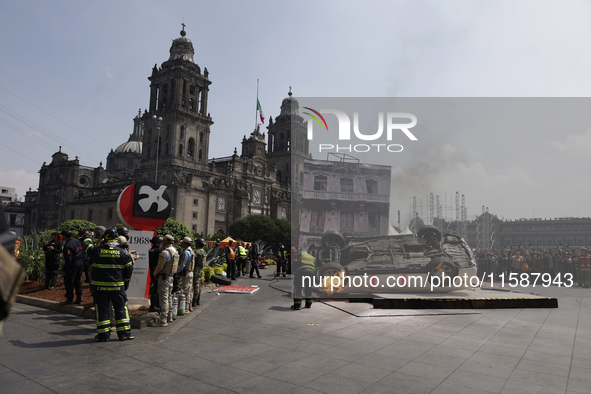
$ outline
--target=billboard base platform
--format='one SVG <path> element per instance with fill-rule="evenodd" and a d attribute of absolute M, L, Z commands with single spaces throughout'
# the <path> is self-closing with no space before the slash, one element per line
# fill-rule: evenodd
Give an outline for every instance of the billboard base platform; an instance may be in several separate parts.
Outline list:
<path fill-rule="evenodd" d="M 351 303 L 367 303 L 372 304 L 374 309 L 483 309 L 512 308 L 558 308 L 558 302 L 556 298 L 545 297 L 533 294 L 514 291 L 505 291 L 501 289 L 488 288 L 484 289 L 457 291 L 442 293 L 396 293 L 352 294 L 340 294 L 329 299 L 322 299 L 322 301 L 347 301 Z"/>

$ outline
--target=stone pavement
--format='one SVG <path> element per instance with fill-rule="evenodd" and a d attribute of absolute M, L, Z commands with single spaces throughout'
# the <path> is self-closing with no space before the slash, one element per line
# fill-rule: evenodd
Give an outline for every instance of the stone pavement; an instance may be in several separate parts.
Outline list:
<path fill-rule="evenodd" d="M 456 393 L 591 393 L 591 289 L 535 288 L 537 294 L 558 298 L 559 309 L 531 309 L 387 311 L 376 315 L 360 313 L 360 304 L 314 303 L 313 308 L 292 312 L 290 296 L 281 290 L 289 290 L 289 278 L 272 281 L 272 270 L 265 270 L 265 280 L 241 279 L 240 285 L 261 284 L 261 289 L 252 295 L 206 293 L 203 300 L 209 305 L 197 312 L 181 317 L 167 327 L 136 330 L 135 341 L 94 343 L 95 326 L 91 320 L 17 303 L 4 326 L 4 335 L 0 342 L 0 391 L 36 393 L 154 392 L 203 393 Z"/>

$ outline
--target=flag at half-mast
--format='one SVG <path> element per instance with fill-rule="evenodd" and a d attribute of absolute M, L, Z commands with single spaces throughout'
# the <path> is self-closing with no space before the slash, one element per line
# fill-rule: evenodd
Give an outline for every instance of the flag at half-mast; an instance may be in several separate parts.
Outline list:
<path fill-rule="evenodd" d="M 265 117 L 262 108 L 258 99 L 257 100 L 257 110 L 259 111 L 259 115 L 262 123 L 264 124 L 264 119 Z"/>

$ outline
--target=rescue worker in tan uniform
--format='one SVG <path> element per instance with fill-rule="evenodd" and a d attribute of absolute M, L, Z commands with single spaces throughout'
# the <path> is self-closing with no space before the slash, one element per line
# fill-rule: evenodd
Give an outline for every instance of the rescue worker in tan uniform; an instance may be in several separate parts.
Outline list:
<path fill-rule="evenodd" d="M 168 323 L 173 321 L 172 310 L 172 296 L 173 278 L 178 268 L 179 260 L 179 255 L 176 249 L 173 245 L 175 239 L 170 235 L 165 235 L 162 242 L 163 250 L 159 255 L 158 264 L 154 272 L 154 276 L 158 278 L 158 293 L 160 301 L 160 312 L 158 321 L 154 322 L 151 326 L 156 327 L 166 327 Z"/>
<path fill-rule="evenodd" d="M 180 272 L 179 273 L 182 277 L 182 287 L 183 291 L 186 296 L 185 313 L 188 313 L 192 311 L 193 291 L 193 284 L 195 261 L 195 254 L 191 248 L 192 241 L 189 236 L 182 238 L 181 245 L 184 251 L 181 257 L 181 264 L 179 267 Z"/>

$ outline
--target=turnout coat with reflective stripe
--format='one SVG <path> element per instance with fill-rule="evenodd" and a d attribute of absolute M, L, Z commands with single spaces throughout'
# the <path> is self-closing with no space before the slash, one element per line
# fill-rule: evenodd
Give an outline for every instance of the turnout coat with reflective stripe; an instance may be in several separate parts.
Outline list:
<path fill-rule="evenodd" d="M 133 270 L 133 263 L 130 254 L 121 248 L 104 245 L 100 247 L 92 246 L 88 239 L 85 243 L 85 252 L 91 261 L 92 265 L 92 274 L 91 287 L 96 290 L 101 291 L 125 291 L 125 285 L 130 281 Z"/>

